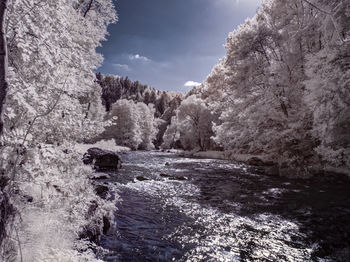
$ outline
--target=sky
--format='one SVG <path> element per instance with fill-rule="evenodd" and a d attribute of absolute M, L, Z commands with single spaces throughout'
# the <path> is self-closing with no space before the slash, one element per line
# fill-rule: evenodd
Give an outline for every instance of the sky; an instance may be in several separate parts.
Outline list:
<path fill-rule="evenodd" d="M 97 71 L 107 74 L 112 74 L 122 76 L 128 76 L 131 80 L 140 82 L 160 90 L 187 92 L 194 86 L 204 81 L 213 67 L 225 54 L 224 45 L 229 32 L 233 31 L 249 17 L 253 17 L 261 3 L 261 0 L 114 0 L 118 14 L 119 20 L 116 24 L 110 25 L 108 38 L 97 51 L 104 55 L 104 61 L 102 65 Z"/>

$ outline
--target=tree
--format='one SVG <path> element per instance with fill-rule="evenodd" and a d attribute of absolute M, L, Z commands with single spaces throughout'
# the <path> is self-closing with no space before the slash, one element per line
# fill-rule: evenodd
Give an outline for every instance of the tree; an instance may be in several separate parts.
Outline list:
<path fill-rule="evenodd" d="M 350 54 L 349 52 L 350 44 L 339 46 L 329 46 L 314 54 L 307 57 L 306 69 L 308 78 L 305 82 L 307 93 L 305 99 L 313 113 L 312 135 L 318 139 L 320 144 L 315 150 L 322 156 L 324 163 L 337 167 L 350 167 L 350 137 L 349 133 L 350 119 L 350 69 L 347 60 Z"/>
<path fill-rule="evenodd" d="M 145 103 L 140 102 L 136 104 L 136 105 L 138 112 L 138 123 L 141 133 L 141 137 L 142 141 L 137 148 L 141 149 L 148 150 L 155 148 L 154 147 L 153 141 L 155 140 L 157 133 L 158 129 L 157 131 L 156 123 L 154 115 L 155 110 L 153 104 L 151 104 L 147 106 Z"/>
<path fill-rule="evenodd" d="M 138 113 L 139 113 L 134 102 L 126 99 L 123 99 L 116 102 L 113 106 L 111 112 L 107 116 L 107 120 L 115 118 L 115 120 L 112 126 L 107 129 L 112 138 L 114 138 L 117 144 L 120 145 L 127 146 L 135 150 L 137 149 L 142 141 L 141 132 L 138 121 L 139 116 Z"/>
<path fill-rule="evenodd" d="M 177 141 L 179 141 L 180 137 L 180 133 L 178 129 L 179 125 L 177 121 L 177 116 L 173 116 L 171 119 L 171 123 L 168 126 L 164 134 L 163 138 L 163 142 L 161 146 L 163 149 L 167 149 L 176 148 Z"/>
<path fill-rule="evenodd" d="M 4 189 L 17 209 L 22 210 L 21 219 L 14 220 L 18 235 L 27 234 L 26 239 L 35 242 L 30 249 L 22 247 L 23 256 L 28 260 L 43 260 L 40 258 L 50 256 L 54 260 L 70 260 L 83 261 L 82 256 L 74 249 L 73 244 L 78 242 L 77 237 L 91 225 L 95 225 L 95 232 L 102 232 L 101 222 L 103 214 L 108 216 L 108 204 L 96 196 L 88 180 L 93 171 L 89 168 L 82 166 L 81 157 L 76 151 L 75 144 L 102 131 L 99 113 L 101 92 L 97 87 L 94 71 L 102 60 L 101 54 L 96 53 L 96 49 L 105 38 L 108 24 L 117 20 L 112 0 L 95 0 L 85 17 L 79 1 L 64 0 L 60 1 L 44 0 L 40 1 L 22 0 L 12 0 L 9 5 L 5 31 L 8 41 L 8 59 L 9 63 L 8 80 L 9 88 L 4 109 L 4 127 L 1 139 L 0 164 L 8 184 Z M 31 222 L 30 218 L 35 217 L 39 224 L 46 219 L 49 212 L 55 219 L 48 219 L 44 231 Z M 88 214 L 88 209 L 94 201 L 98 206 L 98 214 Z M 8 229 L 5 243 L 15 239 L 15 231 Z M 28 203 L 23 199 L 26 194 L 36 200 L 28 207 Z M 48 240 L 41 246 L 37 242 L 43 239 Z M 5 250 L 2 245 L 0 252 L 3 257 Z M 93 255 L 85 254 L 93 262 Z M 55 250 L 49 256 L 46 250 Z M 61 238 L 63 243 L 53 241 Z M 34 231 L 39 233 L 34 237 Z M 11 261 L 5 256 L 5 261 Z"/>
<path fill-rule="evenodd" d="M 122 99 L 118 101 L 113 105 L 112 109 L 106 116 L 106 121 L 110 121 L 112 122 L 101 135 L 99 138 L 106 139 L 114 138 L 117 144 L 127 146 L 135 150 L 140 149 L 150 150 L 150 149 L 154 148 L 153 141 L 155 138 L 157 133 L 156 122 L 154 116 L 154 109 L 153 105 L 147 105 L 141 102 L 136 103 L 131 100 Z"/>
<path fill-rule="evenodd" d="M 213 135 L 212 126 L 212 116 L 210 111 L 202 99 L 195 97 L 197 96 L 192 95 L 185 99 L 181 104 L 178 109 L 178 114 L 177 114 L 179 126 L 180 138 L 181 143 L 184 148 L 189 150 L 194 149 L 206 150 L 210 148 L 211 144 L 211 136 Z"/>
<path fill-rule="evenodd" d="M 349 18 L 346 1 L 272 0 L 264 3 L 254 18 L 250 19 L 229 35 L 226 45 L 227 54 L 213 70 L 198 93 L 210 105 L 214 118 L 215 141 L 220 144 L 227 150 L 242 154 L 258 154 L 277 163 L 282 167 L 291 166 L 301 170 L 308 165 L 320 165 L 320 155 L 326 163 L 339 166 L 348 165 L 348 136 L 345 130 L 349 122 L 347 111 L 349 107 L 348 102 L 348 67 L 345 61 L 348 56 Z"/>

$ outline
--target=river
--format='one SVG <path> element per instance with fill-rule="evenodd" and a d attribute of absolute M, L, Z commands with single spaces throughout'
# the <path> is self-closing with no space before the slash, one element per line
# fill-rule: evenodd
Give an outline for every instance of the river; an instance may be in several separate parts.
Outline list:
<path fill-rule="evenodd" d="M 105 181 L 114 187 L 119 196 L 115 220 L 116 228 L 110 230 L 103 238 L 101 245 L 109 251 L 102 260 L 109 262 L 124 261 L 142 262 L 147 261 L 314 261 L 350 261 L 350 180 L 340 177 L 320 177 L 304 180 L 266 176 L 250 170 L 247 166 L 223 160 L 184 158 L 171 153 L 164 153 L 156 152 L 132 152 L 121 155 L 124 163 L 122 169 L 115 173 L 110 173 L 111 177 Z"/>

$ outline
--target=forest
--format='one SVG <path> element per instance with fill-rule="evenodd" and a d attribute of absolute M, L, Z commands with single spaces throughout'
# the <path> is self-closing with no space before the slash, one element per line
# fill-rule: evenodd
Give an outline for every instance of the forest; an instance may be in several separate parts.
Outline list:
<path fill-rule="evenodd" d="M 106 221 L 113 221 L 117 211 L 118 193 L 112 193 L 113 197 L 99 197 L 92 179 L 97 175 L 92 167 L 83 164 L 80 147 L 105 141 L 126 150 L 156 152 L 176 152 L 188 156 L 206 156 L 256 166 L 268 166 L 274 176 L 298 178 L 322 177 L 329 173 L 350 175 L 350 5 L 348 0 L 331 1 L 321 0 L 265 0 L 254 17 L 248 19 L 228 35 L 225 46 L 226 55 L 219 60 L 203 83 L 185 94 L 172 91 L 161 91 L 127 77 L 97 73 L 104 57 L 96 51 L 108 37 L 108 26 L 119 21 L 113 0 L 3 0 L 0 4 L 1 35 L 0 40 L 0 156 L 0 261 L 102 261 L 99 240 L 105 232 Z M 264 261 L 243 259 L 230 261 Z M 164 173 L 163 178 L 174 178 Z M 197 259 L 187 261 L 210 261 Z M 293 261 L 286 258 L 279 261 Z"/>

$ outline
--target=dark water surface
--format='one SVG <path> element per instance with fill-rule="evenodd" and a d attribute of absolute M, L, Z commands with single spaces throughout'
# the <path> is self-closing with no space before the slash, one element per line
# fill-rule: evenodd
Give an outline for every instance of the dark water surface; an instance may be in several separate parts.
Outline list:
<path fill-rule="evenodd" d="M 220 160 L 182 158 L 170 153 L 152 152 L 130 152 L 122 156 L 124 162 L 123 169 L 114 174 L 107 180 L 115 187 L 120 198 L 117 205 L 116 219 L 117 227 L 111 230 L 102 240 L 102 246 L 110 251 L 103 259 L 110 262 L 121 261 L 250 261 L 350 261 L 350 180 L 339 177 L 322 177 L 305 180 L 272 177 L 256 174 L 248 170 L 246 166 Z"/>

